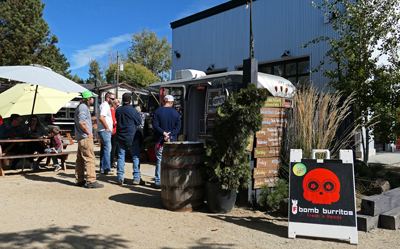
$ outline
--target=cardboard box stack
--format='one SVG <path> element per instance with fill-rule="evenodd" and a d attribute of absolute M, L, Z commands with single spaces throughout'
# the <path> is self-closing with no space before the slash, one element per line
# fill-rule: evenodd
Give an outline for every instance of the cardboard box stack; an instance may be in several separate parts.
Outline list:
<path fill-rule="evenodd" d="M 255 140 L 254 157 L 256 161 L 253 171 L 253 189 L 259 189 L 262 184 L 266 184 L 270 187 L 273 187 L 278 180 L 279 165 L 281 160 L 281 152 L 283 129 L 287 124 L 285 104 L 285 99 L 281 98 L 276 98 L 270 97 L 266 102 L 263 108 L 260 110 L 263 115 L 263 129 L 256 133 Z"/>

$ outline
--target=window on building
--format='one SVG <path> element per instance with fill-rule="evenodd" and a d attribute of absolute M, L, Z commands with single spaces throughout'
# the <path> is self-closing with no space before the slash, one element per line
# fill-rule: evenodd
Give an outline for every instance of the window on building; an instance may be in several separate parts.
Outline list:
<path fill-rule="evenodd" d="M 293 83 L 294 85 L 299 84 L 309 84 L 310 80 L 310 64 L 309 57 L 300 58 L 289 60 L 279 61 L 271 63 L 263 63 L 258 65 L 258 71 L 269 74 L 280 76 L 287 79 Z M 244 67 L 238 67 L 237 70 L 241 71 Z"/>

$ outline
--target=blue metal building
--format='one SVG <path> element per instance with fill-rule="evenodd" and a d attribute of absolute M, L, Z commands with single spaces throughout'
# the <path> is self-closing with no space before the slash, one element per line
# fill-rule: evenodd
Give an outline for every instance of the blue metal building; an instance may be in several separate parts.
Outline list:
<path fill-rule="evenodd" d="M 282 76 L 294 83 L 311 81 L 321 89 L 329 81 L 319 72 L 310 74 L 310 70 L 318 66 L 323 57 L 329 48 L 329 44 L 323 43 L 315 44 L 303 49 L 302 45 L 320 35 L 333 36 L 335 35 L 329 22 L 329 18 L 321 11 L 311 6 L 310 1 L 298 0 L 282 0 L 278 1 L 266 0 L 253 0 L 253 34 L 255 42 L 254 48 L 255 56 L 259 63 L 259 71 Z M 204 71 L 208 74 L 212 73 L 242 70 L 244 59 L 250 58 L 250 8 L 246 8 L 247 0 L 233 0 L 222 4 L 171 23 L 172 33 L 172 49 L 173 53 L 172 66 L 172 79 L 175 75 L 175 72 L 184 69 L 195 69 Z M 331 68 L 336 65 L 323 65 Z"/>

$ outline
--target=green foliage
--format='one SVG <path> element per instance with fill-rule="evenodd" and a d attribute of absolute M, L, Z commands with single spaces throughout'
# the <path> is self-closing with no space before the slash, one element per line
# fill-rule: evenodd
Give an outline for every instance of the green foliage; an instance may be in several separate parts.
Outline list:
<path fill-rule="evenodd" d="M 97 85 L 101 85 L 105 83 L 105 81 L 103 77 L 103 72 L 102 72 L 98 61 L 96 60 L 92 60 L 90 63 L 89 73 L 89 77 L 87 81 L 87 84 Z"/>
<path fill-rule="evenodd" d="M 354 171 L 356 179 L 359 178 L 368 180 L 372 181 L 372 180 L 374 177 L 374 170 L 371 168 L 372 167 L 363 161 L 359 161 L 354 164 Z"/>
<path fill-rule="evenodd" d="M 60 53 L 60 49 L 56 47 L 58 40 L 56 36 L 51 34 L 48 25 L 42 17 L 43 15 L 44 4 L 39 0 L 26 0 L 22 1 L 0 1 L 0 66 L 24 65 L 37 64 L 46 66 L 70 79 L 70 71 L 67 70 L 70 65 L 64 55 Z"/>
<path fill-rule="evenodd" d="M 367 143 L 363 144 L 364 154 L 364 161 L 368 158 L 368 148 L 371 132 L 380 142 L 393 142 L 395 137 L 399 135 L 400 127 L 398 115 L 398 110 L 400 103 L 397 96 L 400 89 L 398 83 L 400 79 L 399 56 L 399 42 L 400 31 L 399 27 L 400 15 L 399 10 L 400 4 L 398 0 L 337 0 L 331 1 L 323 0 L 321 4 L 311 3 L 317 8 L 327 14 L 336 16 L 330 19 L 330 23 L 337 35 L 333 37 L 320 36 L 304 45 L 305 47 L 313 43 L 328 42 L 330 47 L 323 60 L 315 71 L 322 70 L 325 76 L 331 79 L 329 85 L 339 90 L 345 95 L 349 95 L 354 92 L 354 113 L 358 123 L 367 131 L 363 134 Z M 325 59 L 330 64 L 336 65 L 334 70 L 323 70 Z M 371 127 L 371 119 L 377 117 L 380 122 Z M 387 58 L 388 64 L 382 64 L 378 59 Z"/>
<path fill-rule="evenodd" d="M 242 89 L 240 93 L 230 95 L 222 106 L 218 108 L 215 118 L 212 133 L 212 141 L 208 141 L 207 145 L 205 161 L 205 167 L 203 170 L 203 177 L 206 181 L 222 183 L 222 189 L 236 189 L 240 186 L 245 187 L 249 187 L 251 176 L 251 170 L 249 164 L 249 153 L 245 149 L 249 142 L 249 137 L 253 135 L 262 128 L 262 117 L 260 110 L 264 104 L 268 96 L 268 92 L 264 89 L 257 89 L 253 84 L 249 84 L 248 89 Z"/>
<path fill-rule="evenodd" d="M 280 202 L 284 199 L 288 197 L 288 193 L 289 191 L 287 182 L 283 179 L 279 179 L 277 183 L 275 184 L 274 188 L 269 188 L 267 184 L 262 184 L 261 187 L 261 191 L 259 196 L 258 197 L 258 201 L 261 207 L 263 207 L 273 209 L 277 209 L 279 206 Z"/>
<path fill-rule="evenodd" d="M 75 74 L 72 78 L 71 80 L 77 83 L 84 84 L 84 80 L 81 78 L 79 78 L 79 76 Z"/>
<path fill-rule="evenodd" d="M 124 82 L 132 86 L 139 88 L 143 88 L 158 81 L 157 77 L 146 67 L 139 64 L 130 62 L 125 62 L 127 63 L 123 63 L 124 67 L 123 71 L 119 71 L 119 82 Z M 117 67 L 116 63 L 109 65 L 109 69 L 105 72 L 107 84 L 114 84 L 115 80 L 114 76 L 116 72 Z"/>
<path fill-rule="evenodd" d="M 127 49 L 127 53 L 126 62 L 131 62 L 136 63 L 148 68 L 157 78 L 161 81 L 169 80 L 170 76 L 169 77 L 172 63 L 171 54 L 171 44 L 167 41 L 167 37 L 164 37 L 161 39 L 152 31 L 149 32 L 146 28 L 141 31 L 131 35 L 133 41 L 129 42 L 133 45 Z"/>

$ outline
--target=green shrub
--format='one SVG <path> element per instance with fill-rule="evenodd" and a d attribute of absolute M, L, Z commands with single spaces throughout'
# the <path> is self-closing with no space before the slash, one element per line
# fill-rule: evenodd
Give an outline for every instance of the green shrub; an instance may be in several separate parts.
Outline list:
<path fill-rule="evenodd" d="M 256 132 L 262 128 L 262 122 L 263 116 L 259 113 L 268 96 L 268 91 L 265 89 L 256 88 L 253 84 L 249 84 L 248 89 L 241 89 L 240 93 L 230 95 L 221 107 L 219 107 L 216 114 L 212 131 L 212 140 L 207 142 L 206 146 L 205 165 L 202 169 L 203 179 L 208 182 L 221 183 L 223 189 L 237 190 L 239 186 L 245 188 L 249 187 L 252 174 L 250 166 L 249 152 L 245 150 L 249 142 L 250 136 L 253 136 Z"/>
<path fill-rule="evenodd" d="M 288 185 L 285 179 L 280 179 L 276 184 L 274 188 L 269 188 L 267 184 L 265 184 L 261 185 L 261 192 L 258 198 L 259 205 L 265 208 L 276 209 L 279 207 L 280 202 L 284 199 L 288 197 Z"/>

